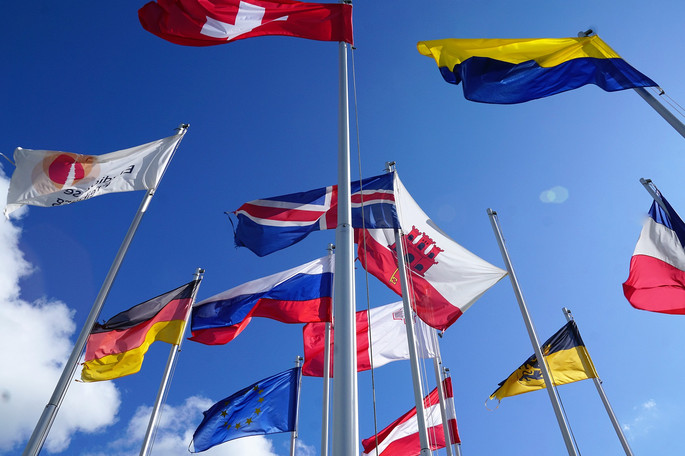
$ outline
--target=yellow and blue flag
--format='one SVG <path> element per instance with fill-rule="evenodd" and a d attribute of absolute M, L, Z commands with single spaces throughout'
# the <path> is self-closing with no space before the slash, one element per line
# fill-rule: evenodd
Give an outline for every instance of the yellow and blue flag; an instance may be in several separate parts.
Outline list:
<path fill-rule="evenodd" d="M 301 373 L 301 368 L 297 367 L 280 373 L 257 382 L 228 397 L 223 399 L 204 412 L 204 418 L 194 434 L 190 452 L 201 452 L 221 443 L 238 438 L 254 435 L 260 435 L 294 431 L 297 423 L 297 406 Z"/>
<path fill-rule="evenodd" d="M 655 82 L 631 66 L 602 40 L 597 35 L 586 37 L 550 39 L 449 39 L 422 41 L 416 45 L 421 54 L 434 58 L 445 81 L 454 84 L 462 83 L 465 98 L 478 102 L 498 104 L 509 104 L 520 103 L 574 89 L 589 84 L 594 84 L 609 92 L 632 88 L 658 86 Z"/>
<path fill-rule="evenodd" d="M 575 321 L 570 321 L 543 344 L 542 348 L 554 385 L 560 385 L 591 378 L 598 377 L 594 366 L 579 333 Z M 501 399 L 541 389 L 546 387 L 537 358 L 534 354 L 529 358 L 505 380 L 499 383 L 499 387 L 490 395 L 490 399 Z"/>

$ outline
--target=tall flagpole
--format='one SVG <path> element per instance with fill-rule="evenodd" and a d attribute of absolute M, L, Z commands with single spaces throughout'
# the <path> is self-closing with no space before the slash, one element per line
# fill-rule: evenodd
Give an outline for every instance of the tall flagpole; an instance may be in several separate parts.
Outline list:
<path fill-rule="evenodd" d="M 443 386 L 443 377 L 441 368 L 442 362 L 438 339 L 435 331 L 431 331 L 433 339 L 433 343 L 436 349 L 435 357 L 433 359 L 433 363 L 436 382 L 438 390 L 439 400 L 444 434 L 447 456 L 453 456 L 452 440 L 448 421 L 449 421 L 447 413 L 445 398 L 445 392 Z"/>
<path fill-rule="evenodd" d="M 634 89 L 642 98 L 678 132 L 681 136 L 685 138 L 685 125 L 679 120 L 646 89 L 642 87 L 634 88 Z"/>
<path fill-rule="evenodd" d="M 302 376 L 301 365 L 303 358 L 298 355 L 295 362 L 296 366 L 298 369 L 298 383 L 296 404 L 295 423 L 295 430 L 291 432 L 291 437 L 290 456 L 295 456 L 296 442 L 298 436 L 299 416 L 300 396 L 301 384 Z"/>
<path fill-rule="evenodd" d="M 183 340 L 182 336 L 178 344 L 172 345 L 158 392 L 141 448 L 139 455 L 144 456 L 149 455 L 152 449 L 152 442 L 157 430 L 159 421 L 160 411 L 168 391 L 172 373 L 177 361 L 178 353 L 180 353 L 181 345 Z M 201 268 L 197 268 L 194 275 L 194 280 L 195 284 L 189 305 L 185 316 L 183 329 L 181 331 L 181 336 L 185 333 L 185 329 L 188 324 L 199 286 L 202 280 L 202 275 L 205 271 Z"/>
<path fill-rule="evenodd" d="M 86 345 L 89 334 L 98 317 L 132 240 L 154 194 L 157 187 L 148 190 L 129 228 L 98 294 L 83 327 L 54 391 L 39 420 L 30 438 L 22 456 L 36 456 L 40 451 L 45 441 L 73 377 L 79 364 L 80 357 Z M 188 124 L 181 124 L 178 128 L 178 135 L 182 136 L 187 132 Z M 181 141 L 179 141 L 169 159 L 164 166 L 163 175 Z"/>
<path fill-rule="evenodd" d="M 339 138 L 338 161 L 338 218 L 336 230 L 336 247 L 334 293 L 334 312 L 336 319 L 334 354 L 333 408 L 332 415 L 333 430 L 332 437 L 332 456 L 346 456 L 357 455 L 359 438 L 358 425 L 358 397 L 357 388 L 355 299 L 354 272 L 353 229 L 351 223 L 351 205 L 349 123 L 349 107 L 347 53 L 347 43 L 340 41 L 339 46 Z"/>
<path fill-rule="evenodd" d="M 323 385 L 322 414 L 322 429 L 320 455 L 323 456 L 328 456 L 329 415 L 329 409 L 330 395 L 329 391 L 330 379 L 330 346 L 332 322 L 325 322 L 324 352 Z M 327 249 L 330 255 L 334 254 L 335 244 L 329 244 Z M 333 317 L 333 313 L 331 308 L 331 317 Z"/>
<path fill-rule="evenodd" d="M 598 375 L 592 378 L 601 399 L 622 446 L 627 456 L 634 456 L 628 442 L 614 413 L 612 408 L 602 386 L 602 382 Z M 562 310 L 568 322 L 575 321 L 570 310 L 564 307 Z M 586 371 L 590 371 L 594 370 L 583 355 L 581 359 L 583 366 Z"/>
<path fill-rule="evenodd" d="M 564 416 L 559 399 L 549 373 L 546 361 L 542 353 L 538 337 L 535 331 L 511 262 L 504 241 L 499 225 L 496 211 L 488 208 L 487 211 L 495 234 L 499 245 L 500 250 L 508 272 L 529 336 L 545 382 L 546 387 L 569 455 L 572 456 L 578 456 L 570 431 L 569 427 Z"/>
<path fill-rule="evenodd" d="M 410 304 L 410 297 L 402 238 L 399 229 L 394 229 L 395 241 L 398 264 L 398 270 L 400 277 L 402 294 L 404 317 L 408 343 L 416 410 L 421 456 L 429 456 L 433 453 L 431 453 L 425 415 L 419 363 L 416 345 L 415 329 L 413 323 L 413 311 Z"/>

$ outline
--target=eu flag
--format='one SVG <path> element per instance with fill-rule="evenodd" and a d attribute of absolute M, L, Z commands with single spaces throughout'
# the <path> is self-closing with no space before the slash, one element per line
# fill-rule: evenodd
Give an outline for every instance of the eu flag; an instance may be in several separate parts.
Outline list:
<path fill-rule="evenodd" d="M 301 368 L 297 367 L 259 381 L 216 403 L 209 410 L 205 411 L 203 420 L 193 435 L 192 452 L 201 452 L 221 443 L 246 436 L 267 434 L 294 431 L 296 427 L 297 409 Z"/>

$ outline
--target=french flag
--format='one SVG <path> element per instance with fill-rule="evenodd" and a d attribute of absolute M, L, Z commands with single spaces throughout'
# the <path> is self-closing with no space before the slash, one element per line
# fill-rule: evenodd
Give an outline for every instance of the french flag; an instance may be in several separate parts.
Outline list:
<path fill-rule="evenodd" d="M 328 255 L 304 265 L 276 274 L 249 282 L 214 296 L 195 305 L 192 311 L 191 324 L 192 340 L 208 345 L 218 345 L 228 343 L 240 334 L 254 317 L 270 318 L 285 323 L 302 323 L 330 321 L 333 287 L 334 265 L 334 255 Z"/>
<path fill-rule="evenodd" d="M 421 454 L 418 425 L 418 421 L 416 417 L 416 408 L 413 408 L 377 434 L 361 441 L 364 449 L 362 456 L 386 455 L 399 456 L 417 456 Z M 439 394 L 436 387 L 429 395 L 424 398 L 424 407 L 431 449 L 435 450 L 446 447 L 439 401 Z M 446 378 L 443 383 L 447 406 L 448 425 L 451 444 L 461 443 L 458 432 L 453 403 L 453 394 L 451 378 Z"/>
<path fill-rule="evenodd" d="M 649 212 L 649 216 L 645 222 L 630 263 L 629 277 L 623 285 L 624 294 L 633 307 L 644 310 L 672 314 L 685 314 L 685 224 L 663 196 L 658 194 L 666 209 L 664 209 L 654 200 Z"/>
<path fill-rule="evenodd" d="M 290 246 L 300 241 L 313 231 L 329 229 L 335 229 L 337 224 L 338 194 L 337 186 L 330 186 L 309 191 L 256 200 L 244 204 L 234 212 L 238 220 L 235 232 L 235 245 L 246 247 L 261 257 Z M 351 196 L 352 224 L 354 228 L 394 228 L 399 226 L 395 203 L 392 172 L 351 183 Z"/>

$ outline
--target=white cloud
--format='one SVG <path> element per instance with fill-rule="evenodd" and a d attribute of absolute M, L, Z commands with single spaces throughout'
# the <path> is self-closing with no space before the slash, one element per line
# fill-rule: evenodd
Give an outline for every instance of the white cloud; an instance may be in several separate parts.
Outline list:
<path fill-rule="evenodd" d="M 178 406 L 165 405 L 162 409 L 158 429 L 152 449 L 152 456 L 187 456 L 192 435 L 202 418 L 202 412 L 213 406 L 213 401 L 204 397 L 193 396 L 186 399 L 184 403 Z M 88 456 L 133 456 L 139 454 L 152 410 L 151 406 L 142 406 L 137 409 L 129 424 L 125 435 L 109 444 L 106 450 L 96 453 L 88 453 Z M 230 441 L 216 446 L 202 453 L 207 456 L 277 456 L 274 450 L 272 442 L 264 436 L 251 436 Z M 315 453 L 300 453 L 307 456 Z"/>
<path fill-rule="evenodd" d="M 63 366 L 73 347 L 73 342 L 70 337 L 76 329 L 73 320 L 73 312 L 62 302 L 42 299 L 32 303 L 21 300 L 19 280 L 30 273 L 32 268 L 25 260 L 19 248 L 20 229 L 2 216 L 0 220 L 0 348 L 0 366 L 0 417 L 0 454 L 9 452 L 13 453 L 24 444 L 32 432 L 61 374 Z M 111 382 L 91 384 L 72 383 L 45 443 L 45 449 L 51 452 L 60 452 L 66 449 L 74 432 L 95 432 L 114 422 L 120 402 L 119 393 Z M 0 207 L 4 208 L 8 185 L 8 179 L 0 171 Z M 12 215 L 14 220 L 27 212 L 23 209 Z"/>
<path fill-rule="evenodd" d="M 622 427 L 628 438 L 633 439 L 647 435 L 651 430 L 655 428 L 660 417 L 660 412 L 656 402 L 652 399 L 651 399 L 635 407 L 634 408 L 634 417 L 629 421 L 622 425 Z"/>

